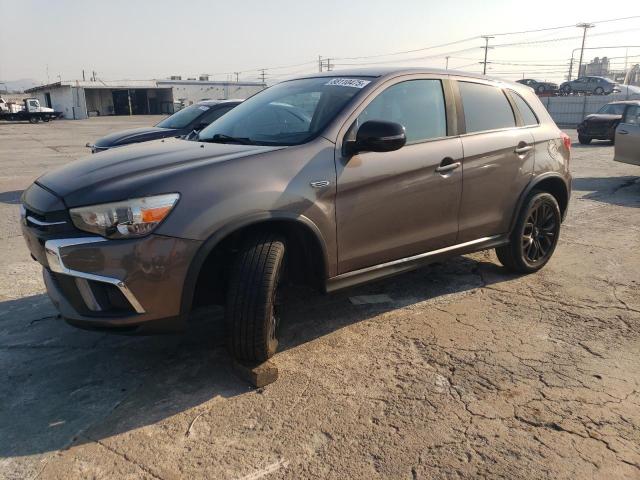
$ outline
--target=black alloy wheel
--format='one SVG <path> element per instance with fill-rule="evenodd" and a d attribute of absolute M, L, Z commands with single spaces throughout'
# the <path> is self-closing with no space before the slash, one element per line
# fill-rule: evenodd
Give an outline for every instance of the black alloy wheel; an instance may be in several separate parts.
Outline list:
<path fill-rule="evenodd" d="M 495 249 L 499 260 L 508 270 L 519 273 L 532 273 L 542 268 L 550 259 L 558 243 L 561 221 L 561 212 L 556 198 L 548 192 L 534 191 L 529 196 L 526 201 L 510 237 L 510 243 Z"/>
<path fill-rule="evenodd" d="M 524 224 L 524 228 L 521 239 L 523 252 L 525 261 L 533 265 L 545 259 L 549 254 L 554 245 L 558 231 L 558 225 L 552 208 L 547 201 L 540 201 L 529 213 L 529 215 Z"/>

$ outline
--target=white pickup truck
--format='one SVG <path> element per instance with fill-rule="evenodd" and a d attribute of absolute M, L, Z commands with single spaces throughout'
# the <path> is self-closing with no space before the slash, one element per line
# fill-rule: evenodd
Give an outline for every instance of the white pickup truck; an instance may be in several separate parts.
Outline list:
<path fill-rule="evenodd" d="M 60 117 L 63 112 L 57 112 L 50 108 L 41 106 L 39 100 L 35 98 L 28 98 L 24 99 L 22 104 L 7 102 L 0 96 L 0 120 L 16 121 L 25 120 L 29 121 L 30 123 L 47 122 L 52 119 Z"/>

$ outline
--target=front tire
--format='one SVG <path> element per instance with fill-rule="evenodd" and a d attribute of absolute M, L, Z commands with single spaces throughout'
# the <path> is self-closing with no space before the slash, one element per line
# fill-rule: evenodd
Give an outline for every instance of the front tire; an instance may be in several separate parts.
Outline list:
<path fill-rule="evenodd" d="M 504 246 L 496 248 L 497 257 L 502 265 L 512 272 L 526 274 L 538 271 L 549 261 L 555 250 L 559 238 L 561 219 L 560 209 L 557 201 L 554 196 L 546 192 L 533 191 L 526 200 L 515 226 L 510 236 L 510 243 Z"/>
<path fill-rule="evenodd" d="M 583 136 L 584 135 L 579 135 L 578 137 L 579 143 L 584 145 L 588 145 L 591 143 L 592 139 L 591 137 Z"/>
<path fill-rule="evenodd" d="M 226 335 L 229 352 L 238 360 L 250 362 L 262 362 L 273 356 L 277 350 L 278 342 L 276 334 L 279 321 L 276 301 L 280 276 L 283 269 L 286 246 L 283 237 L 275 233 L 265 232 L 251 237 L 244 243 L 233 262 L 228 288 L 225 315 Z"/>
<path fill-rule="evenodd" d="M 604 89 L 601 87 L 597 87 L 594 91 L 595 94 L 598 95 L 604 95 Z"/>

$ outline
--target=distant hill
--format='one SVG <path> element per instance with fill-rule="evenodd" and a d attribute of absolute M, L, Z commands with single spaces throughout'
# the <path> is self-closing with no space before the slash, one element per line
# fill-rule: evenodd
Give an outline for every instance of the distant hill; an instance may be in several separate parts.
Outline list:
<path fill-rule="evenodd" d="M 0 80 L 0 92 L 8 91 L 11 92 L 22 92 L 27 89 L 40 85 L 42 83 L 32 79 L 17 79 L 19 80 L 5 81 Z"/>

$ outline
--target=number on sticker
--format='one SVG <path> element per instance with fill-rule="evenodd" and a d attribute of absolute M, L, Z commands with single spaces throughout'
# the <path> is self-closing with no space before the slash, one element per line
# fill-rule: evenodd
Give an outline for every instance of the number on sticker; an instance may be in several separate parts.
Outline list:
<path fill-rule="evenodd" d="M 341 78 L 334 78 L 324 85 L 329 85 L 349 87 L 358 88 L 360 89 L 371 83 L 370 81 L 361 79 Z"/>

